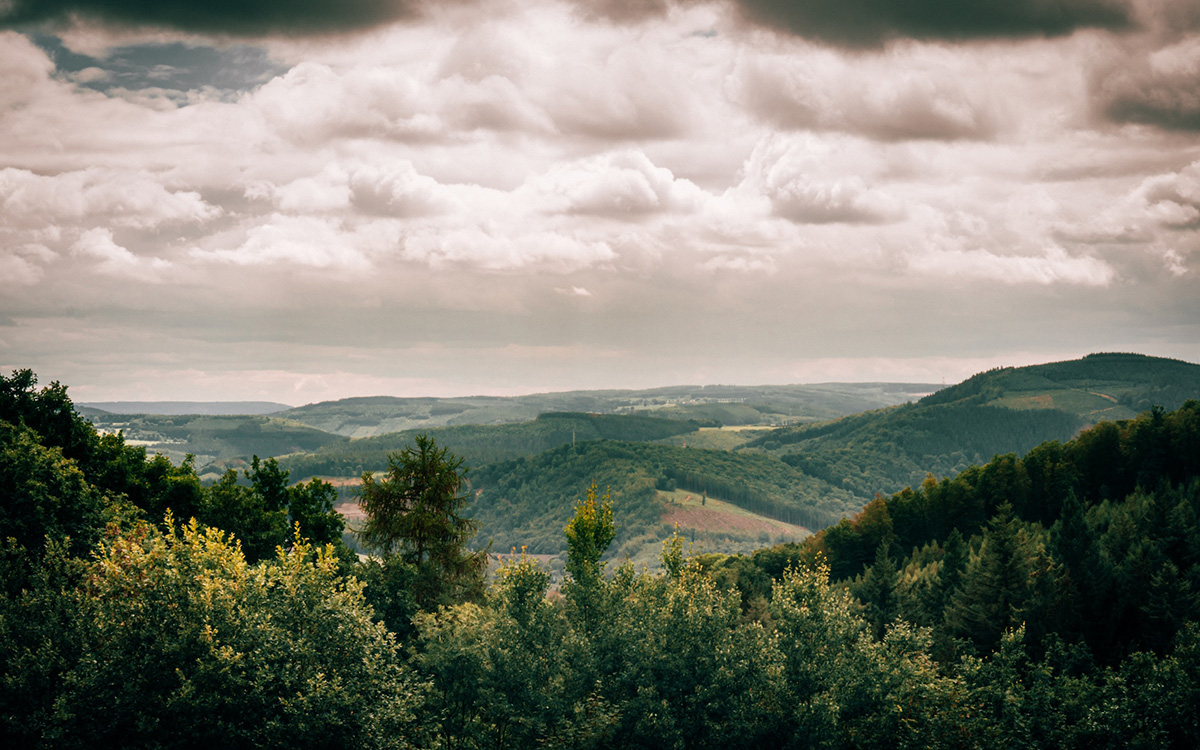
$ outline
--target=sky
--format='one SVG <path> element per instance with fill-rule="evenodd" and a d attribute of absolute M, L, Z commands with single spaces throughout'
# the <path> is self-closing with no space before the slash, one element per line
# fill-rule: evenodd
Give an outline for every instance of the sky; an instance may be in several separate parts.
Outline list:
<path fill-rule="evenodd" d="M 0 371 L 31 367 L 42 382 L 61 381 L 75 400 L 270 400 L 296 405 L 354 395 L 443 396 L 698 384 L 816 383 L 833 381 L 956 382 L 985 369 L 1068 359 L 1099 351 L 1134 352 L 1200 362 L 1200 3 L 1190 0 L 450 0 L 0 0 Z"/>

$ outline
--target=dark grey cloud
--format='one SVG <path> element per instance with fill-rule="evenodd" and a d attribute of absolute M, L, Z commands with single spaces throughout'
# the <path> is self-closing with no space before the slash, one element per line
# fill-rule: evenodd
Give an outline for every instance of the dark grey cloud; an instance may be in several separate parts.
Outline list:
<path fill-rule="evenodd" d="M 633 23 L 664 14 L 668 11 L 671 5 L 671 0 L 574 0 L 586 17 L 602 18 L 621 23 Z"/>
<path fill-rule="evenodd" d="M 1092 83 L 1093 98 L 1101 115 L 1115 123 L 1133 123 L 1180 131 L 1200 131 L 1200 81 L 1196 78 L 1200 67 L 1200 41 L 1156 52 L 1158 60 L 1156 65 L 1144 59 L 1125 59 L 1105 67 L 1094 75 Z"/>
<path fill-rule="evenodd" d="M 62 21 L 74 16 L 113 24 L 140 27 L 163 27 L 198 32 L 240 35 L 275 33 L 314 34 L 339 32 L 369 27 L 386 22 L 420 15 L 429 2 L 425 0 L 208 0 L 200 2 L 196 0 L 11 0 L 0 4 L 0 26 L 17 27 L 51 21 Z"/>
<path fill-rule="evenodd" d="M 734 0 L 739 11 L 749 21 L 793 34 L 849 47 L 874 47 L 895 37 L 933 40 L 960 40 L 1065 35 L 1081 28 L 1125 29 L 1132 25 L 1131 12 L 1120 0 L 803 0 Z"/>
<path fill-rule="evenodd" d="M 1082 28 L 1127 29 L 1136 24 L 1129 0 L 730 0 L 738 16 L 753 24 L 838 46 L 855 47 L 876 47 L 894 38 L 962 41 L 975 39 L 1062 36 Z M 585 14 L 628 23 L 665 12 L 671 0 L 576 0 Z M 699 0 L 675 0 L 675 4 L 688 5 Z"/>

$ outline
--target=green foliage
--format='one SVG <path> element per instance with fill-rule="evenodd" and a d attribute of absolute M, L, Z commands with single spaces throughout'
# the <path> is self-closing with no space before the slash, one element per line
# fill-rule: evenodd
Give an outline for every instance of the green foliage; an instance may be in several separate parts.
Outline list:
<path fill-rule="evenodd" d="M 884 540 L 877 548 L 874 564 L 867 569 L 855 589 L 856 596 L 866 605 L 866 618 L 876 639 L 882 639 L 887 626 L 895 620 L 899 613 L 899 605 L 897 589 L 899 577 L 895 564 L 891 557 L 891 548 L 889 540 Z"/>
<path fill-rule="evenodd" d="M 299 537 L 306 538 L 319 545 L 330 544 L 341 544 L 342 535 L 345 529 L 345 518 L 333 508 L 339 497 L 338 489 L 328 483 L 313 478 L 310 482 L 288 486 L 288 510 L 289 522 L 292 528 L 299 527 Z"/>
<path fill-rule="evenodd" d="M 276 547 L 284 542 L 288 531 L 286 510 L 282 509 L 270 510 L 256 490 L 240 483 L 236 472 L 230 468 L 216 484 L 206 490 L 203 505 L 198 516 L 205 525 L 229 532 L 241 545 L 243 552 L 250 561 L 259 561 L 272 556 Z"/>
<path fill-rule="evenodd" d="M 367 546 L 386 555 L 394 555 L 415 568 L 417 576 L 414 593 L 417 603 L 424 608 L 475 598 L 481 593 L 486 556 L 484 551 L 469 551 L 466 546 L 475 532 L 476 523 L 462 514 L 469 499 L 462 492 L 464 482 L 462 460 L 437 445 L 430 437 L 419 435 L 412 446 L 389 458 L 389 468 L 384 479 L 378 482 L 371 473 L 364 473 L 359 505 L 368 518 L 357 535 Z"/>
<path fill-rule="evenodd" d="M 948 604 L 945 615 L 949 632 L 970 641 L 978 648 L 989 651 L 998 644 L 1001 633 L 1013 628 L 1023 621 L 1023 613 L 1029 598 L 1029 552 L 1022 547 L 1018 532 L 1018 522 L 1013 518 L 1011 506 L 1005 504 L 990 522 L 978 556 L 967 568 L 960 586 Z"/>
<path fill-rule="evenodd" d="M 615 537 L 612 506 L 609 496 L 597 497 L 597 489 L 594 482 L 587 490 L 585 500 L 576 507 L 574 516 L 565 528 L 568 554 L 566 571 L 578 585 L 595 585 L 603 571 L 602 557 Z"/>
<path fill-rule="evenodd" d="M 75 463 L 63 456 L 61 449 L 41 445 L 37 434 L 22 425 L 0 422 L 0 510 L 0 538 L 11 546 L 29 550 L 38 558 L 48 539 L 74 538 L 86 549 L 97 537 L 98 529 L 103 525 L 106 500 L 86 479 Z"/>
<path fill-rule="evenodd" d="M 567 627 L 561 612 L 545 598 L 550 575 L 533 560 L 524 556 L 506 563 L 498 570 L 486 607 L 471 603 L 416 616 L 420 636 L 415 665 L 433 679 L 429 705 L 441 718 L 442 741 L 445 747 L 532 747 L 568 730 L 568 702 L 564 693 L 564 673 L 569 671 L 570 648 L 563 645 Z"/>
<path fill-rule="evenodd" d="M 1007 455 L 939 482 L 929 478 L 919 487 L 874 500 L 858 516 L 830 528 L 805 543 L 810 554 L 826 553 L 836 580 L 859 577 L 886 538 L 894 538 L 894 548 L 915 550 L 899 588 L 899 612 L 932 628 L 938 658 L 948 664 L 963 650 L 985 654 L 998 647 L 1002 633 L 1023 623 L 1030 653 L 1041 656 L 1053 638 L 1084 644 L 1098 663 L 1116 664 L 1138 649 L 1165 654 L 1183 625 L 1200 617 L 1200 462 L 1195 451 L 1200 435 L 1200 402 L 1191 401 L 1172 413 L 1156 410 L 1122 423 L 1102 423 L 1065 444 L 1045 443 L 1022 458 Z M 879 588 L 863 585 L 865 575 L 854 588 L 872 613 Z"/>
<path fill-rule="evenodd" d="M 303 541 L 259 566 L 251 566 L 223 532 L 191 523 L 163 534 L 144 524 L 108 539 L 79 574 L 50 579 L 5 605 L 0 623 L 8 632 L 42 636 L 9 643 L 4 647 L 6 706 L 30 687 L 40 702 L 24 708 L 21 723 L 7 728 L 21 746 L 85 747 L 106 746 L 138 747 L 227 746 L 413 747 L 419 744 L 423 729 L 417 714 L 424 690 L 400 664 L 393 642 L 364 605 L 360 585 L 339 576 L 331 547 L 318 551 Z"/>
<path fill-rule="evenodd" d="M 85 463 L 90 459 L 96 438 L 94 431 L 76 412 L 65 387 L 56 382 L 40 389 L 36 389 L 37 377 L 30 369 L 14 370 L 11 377 L 0 376 L 0 421 L 15 426 L 22 425 L 37 434 L 43 446 L 60 448 L 65 457 Z"/>
<path fill-rule="evenodd" d="M 421 610 L 415 596 L 418 580 L 418 568 L 396 555 L 386 555 L 369 557 L 357 561 L 351 568 L 353 575 L 365 584 L 364 595 L 367 604 L 371 606 L 377 619 L 401 642 L 407 642 L 415 632 L 413 618 Z"/>

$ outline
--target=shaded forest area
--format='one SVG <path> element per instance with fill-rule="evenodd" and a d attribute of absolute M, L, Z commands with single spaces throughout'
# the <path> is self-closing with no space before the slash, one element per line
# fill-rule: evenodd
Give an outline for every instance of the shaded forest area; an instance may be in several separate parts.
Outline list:
<path fill-rule="evenodd" d="M 347 553 L 326 483 L 294 484 L 272 459 L 203 488 L 190 464 L 176 465 L 92 430 L 57 383 L 39 390 L 32 372 L 0 379 L 0 738 L 9 747 L 445 747 L 790 748 L 1197 747 L 1200 731 L 1200 401 L 1096 426 L 1067 442 L 1052 442 L 872 501 L 862 512 L 801 543 L 746 554 L 690 556 L 677 535 L 664 546 L 660 576 L 603 561 L 622 520 L 585 479 L 575 488 L 576 512 L 559 527 L 567 548 L 567 581 L 552 592 L 549 573 L 529 556 L 507 561 L 488 586 L 463 541 L 481 519 L 465 518 L 461 463 L 428 441 L 393 456 L 387 471 L 370 482 L 377 555 L 364 561 Z"/>

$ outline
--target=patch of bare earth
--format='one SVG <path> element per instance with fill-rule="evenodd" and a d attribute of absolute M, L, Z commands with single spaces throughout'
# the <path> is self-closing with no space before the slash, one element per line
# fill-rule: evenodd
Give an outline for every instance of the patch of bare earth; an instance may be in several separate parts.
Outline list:
<path fill-rule="evenodd" d="M 681 528 L 715 532 L 734 532 L 742 534 L 757 534 L 764 531 L 773 536 L 784 532 L 790 536 L 805 536 L 808 532 L 802 527 L 758 516 L 735 514 L 703 507 L 669 504 L 663 517 L 664 522 L 672 525 L 678 524 Z"/>

